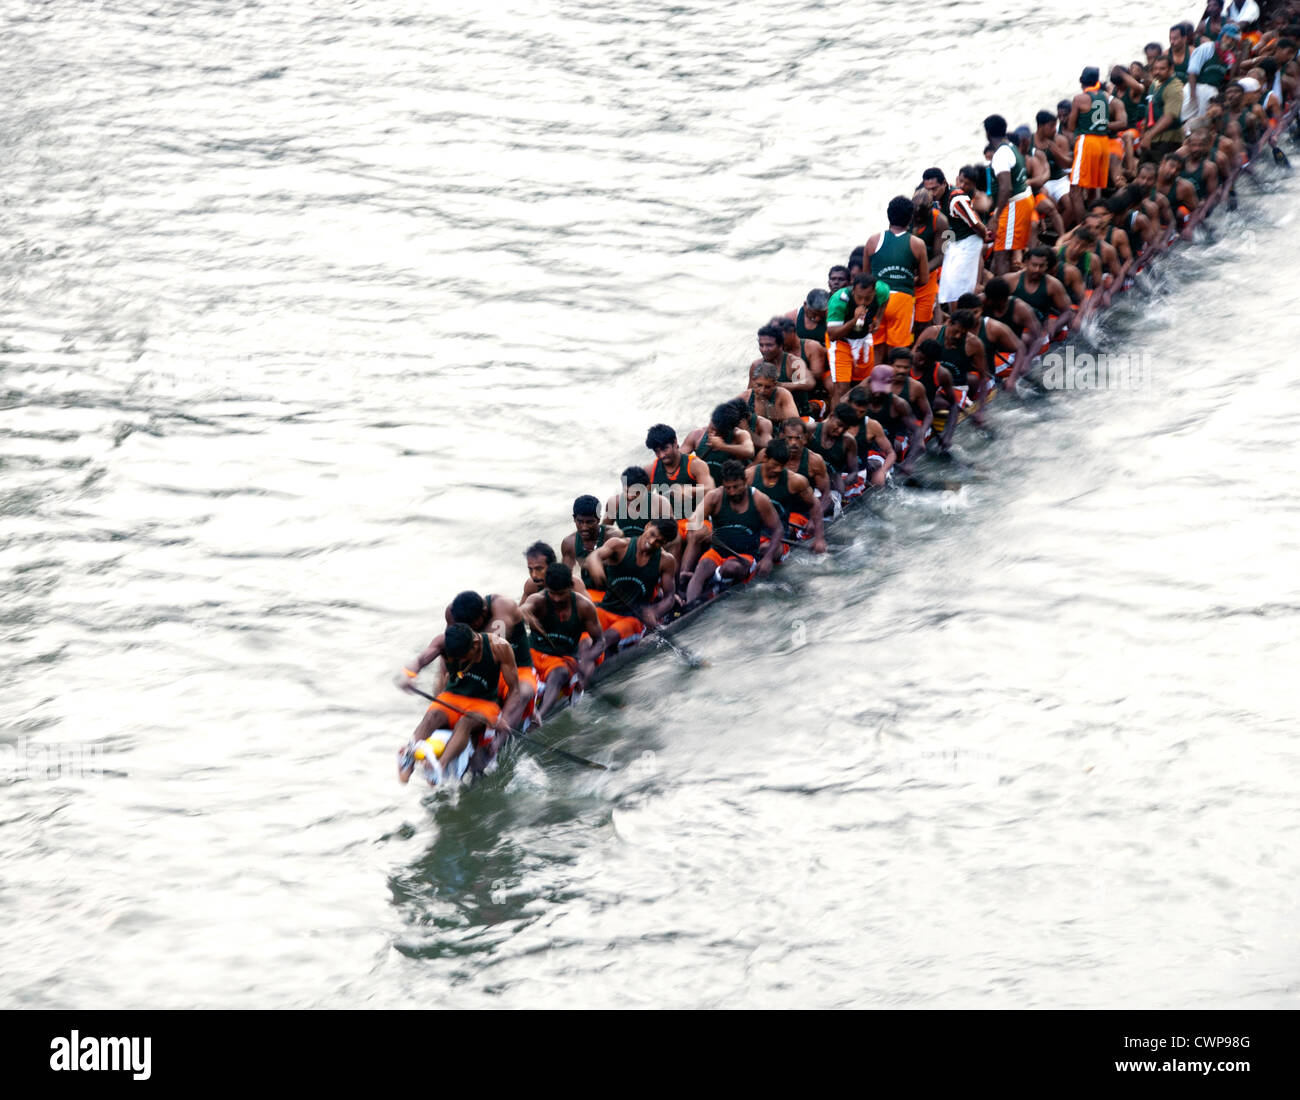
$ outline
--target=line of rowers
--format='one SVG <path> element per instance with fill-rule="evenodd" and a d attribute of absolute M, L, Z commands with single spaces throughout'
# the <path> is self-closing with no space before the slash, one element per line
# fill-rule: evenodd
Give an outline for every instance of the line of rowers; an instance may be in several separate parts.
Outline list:
<path fill-rule="evenodd" d="M 404 783 L 422 761 L 431 782 L 458 776 L 492 755 L 496 733 L 535 724 L 589 681 L 599 663 L 724 586 L 766 576 L 799 540 L 825 553 L 824 525 L 849 499 L 885 485 L 893 470 L 906 476 L 926 449 L 945 457 L 962 408 L 979 424 L 987 394 L 1001 381 L 1011 390 L 1043 337 L 1097 290 L 1108 296 L 1123 285 L 1143 247 L 1162 244 L 1244 157 L 1245 143 L 1216 124 L 1213 98 L 1182 149 L 1133 165 L 1135 143 L 1146 156 L 1169 126 L 1124 135 L 1117 153 L 1107 132 L 1134 121 L 1119 95 L 1101 93 L 1096 68 L 1083 70 L 1080 92 L 1055 113 L 1038 112 L 1036 132 L 1009 133 L 1001 115 L 985 119 L 988 167 L 964 166 L 951 186 L 940 168 L 927 168 L 912 198 L 897 196 L 886 207 L 887 226 L 828 273 L 828 288 L 811 290 L 800 307 L 761 326 L 743 393 L 713 409 L 708 423 L 680 439 L 671 425 L 654 424 L 644 441 L 654 460 L 623 471 L 620 490 L 604 502 L 585 494 L 573 502 L 573 528 L 556 551 L 539 541 L 524 551 L 528 574 L 521 597 L 462 591 L 445 608 L 446 629 L 396 677 L 411 692 L 422 669 L 438 661 L 437 691 L 410 740 L 399 752 L 399 777 Z M 1173 63 L 1163 54 L 1153 58 L 1151 98 L 1159 99 Z M 1075 135 L 1069 186 L 1051 185 L 1071 162 L 1069 135 Z M 1116 86 L 1132 89 L 1116 67 Z M 1248 106 L 1231 119 L 1250 122 Z M 1055 249 L 1038 242 L 1055 235 Z"/>

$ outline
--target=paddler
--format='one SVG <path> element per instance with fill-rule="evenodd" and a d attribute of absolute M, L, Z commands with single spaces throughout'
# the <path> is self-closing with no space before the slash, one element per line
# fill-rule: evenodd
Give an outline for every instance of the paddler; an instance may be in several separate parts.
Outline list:
<path fill-rule="evenodd" d="M 856 387 L 849 393 L 849 402 L 861 420 L 855 431 L 855 447 L 861 464 L 868 472 L 869 483 L 876 488 L 882 488 L 894 463 L 900 462 L 909 446 L 921 446 L 914 438 L 917 426 L 907 402 L 893 393 L 894 367 L 883 365 L 874 370 L 865 386 Z M 911 357 L 912 349 L 897 349 L 892 355 Z"/>
<path fill-rule="evenodd" d="M 601 522 L 601 502 L 593 495 L 582 495 L 574 500 L 572 517 L 576 530 L 564 538 L 561 545 L 561 560 L 568 568 L 578 570 L 583 584 L 594 601 L 600 598 L 600 592 L 591 592 L 591 579 L 585 564 L 590 553 L 601 546 L 610 534 L 617 534 Z"/>
<path fill-rule="evenodd" d="M 828 386 L 829 380 L 829 366 L 824 340 L 824 323 L 822 340 L 816 341 L 799 336 L 795 323 L 784 317 L 772 319 L 770 323 L 780 329 L 783 341 L 783 349 L 787 354 L 804 362 L 811 378 L 813 385 L 801 391 L 798 387 L 785 383 L 794 398 L 801 415 L 806 418 L 821 419 L 825 414 L 829 400 Z"/>
<path fill-rule="evenodd" d="M 804 477 L 812 484 L 820 502 L 824 514 L 831 511 L 833 504 L 831 480 L 824 459 L 809 449 L 807 445 L 810 429 L 800 419 L 789 419 L 780 426 L 780 438 L 785 441 L 789 455 L 786 465 L 787 469 Z M 763 450 L 758 457 L 761 462 L 767 453 Z"/>
<path fill-rule="evenodd" d="M 595 606 L 589 598 L 574 591 L 572 573 L 561 564 L 554 564 L 546 570 L 544 590 L 529 597 L 519 609 L 531 632 L 530 658 L 541 686 L 541 694 L 537 709 L 540 721 L 560 702 L 589 682 L 598 657 L 604 652 L 605 639 Z"/>
<path fill-rule="evenodd" d="M 865 487 L 865 478 L 860 476 L 855 433 L 861 419 L 851 404 L 846 401 L 836 406 L 829 417 L 814 428 L 808 437 L 808 449 L 824 459 L 831 486 L 832 506 L 838 512 L 842 500 L 859 494 Z"/>
<path fill-rule="evenodd" d="M 954 385 L 951 373 L 941 362 L 940 358 L 944 353 L 943 345 L 933 338 L 920 340 L 913 350 L 911 373 L 913 379 L 921 383 L 932 411 L 946 413 L 946 425 L 941 437 L 935 441 L 939 451 L 945 454 L 950 450 L 952 436 L 959 418 L 955 410 L 959 409 L 961 398 Z"/>
<path fill-rule="evenodd" d="M 541 590 L 544 585 L 546 568 L 557 561 L 555 551 L 546 542 L 538 541 L 528 547 L 524 552 L 528 576 L 521 599 L 522 600 Z"/>
<path fill-rule="evenodd" d="M 974 404 L 973 418 L 977 424 L 982 424 L 982 410 L 987 398 L 988 382 L 988 370 L 985 362 L 983 345 L 975 332 L 977 326 L 971 310 L 957 309 L 944 326 L 928 328 L 921 338 L 936 340 L 942 349 L 939 358 L 950 374 L 962 408 Z"/>
<path fill-rule="evenodd" d="M 507 727 L 522 728 L 524 721 L 532 715 L 538 686 L 538 679 L 532 666 L 525 621 L 517 602 L 503 595 L 491 594 L 484 597 L 473 591 L 465 591 L 458 594 L 444 610 L 446 624 L 463 623 L 475 631 L 488 631 L 505 639 L 511 647 L 515 659 L 520 689 L 511 695 L 508 702 L 502 699 L 502 718 Z"/>
<path fill-rule="evenodd" d="M 877 364 L 885 363 L 889 350 L 898 347 L 911 347 L 914 337 L 913 328 L 917 292 L 929 282 L 929 260 L 925 243 L 911 232 L 916 213 L 912 200 L 904 196 L 895 196 L 887 205 L 887 229 L 870 236 L 864 246 L 864 256 L 868 258 L 870 274 L 878 283 L 883 282 L 890 290 L 883 310 L 882 339 L 875 341 L 874 359 Z"/>
<path fill-rule="evenodd" d="M 605 522 L 607 526 L 616 526 L 623 536 L 637 539 L 651 519 L 664 518 L 673 518 L 671 502 L 662 495 L 651 490 L 649 476 L 641 466 L 630 466 L 621 473 L 622 488 L 605 503 Z M 540 590 L 541 584 L 534 591 Z"/>
<path fill-rule="evenodd" d="M 398 780 L 406 783 L 416 764 L 415 749 L 438 730 L 449 728 L 453 731 L 440 748 L 435 741 L 429 745 L 434 759 L 425 756 L 426 765 L 434 777 L 444 770 L 457 779 L 467 770 L 474 749 L 484 747 L 493 737 L 501 719 L 503 704 L 509 707 L 512 695 L 520 689 L 511 645 L 495 634 L 476 632 L 463 623 L 453 623 L 402 673 L 406 690 L 414 690 L 414 679 L 427 664 L 441 657 L 447 686 L 437 693 L 412 735 L 411 743 L 399 750 Z"/>
<path fill-rule="evenodd" d="M 1063 313 L 1072 308 L 1069 297 L 1061 281 L 1048 273 L 1051 251 L 1045 247 L 1040 246 L 1029 251 L 1024 268 L 1011 291 L 1012 297 L 1025 301 L 1033 311 L 1040 325 L 1045 324 L 1049 318 Z"/>
<path fill-rule="evenodd" d="M 721 487 L 706 494 L 692 520 L 695 530 L 683 564 L 683 575 L 691 575 L 686 595 L 688 605 L 697 601 L 705 588 L 716 576 L 726 581 L 748 581 L 752 576 L 766 577 L 782 548 L 783 525 L 780 517 L 767 496 L 747 483 L 744 464 L 733 460 L 724 464 Z M 760 562 L 758 557 L 764 530 L 770 540 Z M 700 551 L 705 542 L 711 545 L 702 555 Z M 711 521 L 711 532 L 703 524 Z"/>
<path fill-rule="evenodd" d="M 759 329 L 757 334 L 759 358 L 751 362 L 749 370 L 751 385 L 758 367 L 765 363 L 773 366 L 777 369 L 776 383 L 792 395 L 798 416 L 808 416 L 808 401 L 816 382 L 806 362 L 799 355 L 787 350 L 785 334 L 781 326 L 781 318 L 775 318 Z M 792 323 L 789 330 L 797 348 L 798 340 Z M 735 456 L 747 461 L 754 456 Z"/>
<path fill-rule="evenodd" d="M 905 354 L 901 351 L 894 353 L 891 364 L 893 372 L 892 393 L 906 404 L 908 417 L 913 425 L 910 436 L 906 439 L 898 463 L 899 474 L 909 475 L 917 460 L 924 452 L 924 442 L 933 422 L 933 411 L 924 385 L 911 375 L 911 366 L 917 351 L 915 347 L 907 350 Z"/>
<path fill-rule="evenodd" d="M 774 430 L 773 425 L 791 417 L 799 419 L 799 411 L 792 395 L 788 389 L 778 384 L 778 368 L 770 362 L 763 361 L 753 369 L 750 387 L 735 400 L 744 402 L 749 413 L 751 425 L 756 425 L 755 443 L 759 447 L 765 446 L 772 436 Z"/>
<path fill-rule="evenodd" d="M 645 467 L 652 490 L 665 496 L 670 502 L 673 516 L 677 519 L 679 538 L 669 543 L 684 543 L 687 521 L 703 495 L 714 488 L 714 482 L 706 464 L 700 459 L 682 454 L 675 430 L 666 424 L 656 424 L 648 430 L 645 446 L 654 453 L 655 459 Z"/>
<path fill-rule="evenodd" d="M 662 547 L 674 540 L 679 529 L 676 522 L 666 519 L 651 520 L 638 539 L 612 538 L 590 557 L 588 569 L 606 593 L 596 607 L 606 646 L 624 647 L 639 640 L 647 627 L 653 628 L 675 602 L 677 562 L 673 555 Z"/>
<path fill-rule="evenodd" d="M 785 525 L 788 537 L 797 541 L 812 537 L 811 548 L 816 553 L 826 553 L 823 514 L 810 479 L 789 468 L 790 448 L 784 437 L 780 435 L 770 443 L 758 461 L 747 470 L 747 483 L 768 497 Z"/>
<path fill-rule="evenodd" d="M 745 462 L 753 461 L 757 449 L 749 432 L 740 427 L 741 411 L 735 402 L 726 402 L 715 407 L 706 427 L 694 430 L 686 438 L 682 448 L 705 462 L 716 485 L 724 463 L 732 458 Z"/>

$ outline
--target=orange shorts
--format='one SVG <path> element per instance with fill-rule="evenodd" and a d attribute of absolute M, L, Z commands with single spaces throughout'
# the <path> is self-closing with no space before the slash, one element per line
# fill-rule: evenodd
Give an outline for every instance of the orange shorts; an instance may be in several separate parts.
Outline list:
<path fill-rule="evenodd" d="M 913 294 L 900 291 L 891 291 L 884 310 L 884 342 L 889 348 L 909 347 L 913 339 L 912 329 L 914 322 L 916 299 Z"/>
<path fill-rule="evenodd" d="M 925 286 L 918 289 L 915 298 L 915 322 L 928 324 L 933 318 L 933 313 L 937 298 L 941 268 L 937 268 L 931 272 L 929 280 Z"/>
<path fill-rule="evenodd" d="M 1011 200 L 1000 214 L 992 246 L 993 252 L 1022 250 L 1028 246 L 1030 229 L 1036 204 L 1031 193 L 1020 198 Z"/>
<path fill-rule="evenodd" d="M 686 517 L 677 520 L 678 536 L 684 543 L 687 539 L 689 534 L 688 525 L 690 517 Z M 702 522 L 705 530 L 712 532 L 712 524 L 710 520 L 706 519 Z M 593 599 L 593 602 L 600 602 Z"/>
<path fill-rule="evenodd" d="M 603 599 L 605 594 L 603 590 L 588 589 L 586 594 L 589 599 L 596 603 Z"/>
<path fill-rule="evenodd" d="M 709 562 L 715 569 L 721 567 L 725 561 L 735 559 L 740 560 L 748 564 L 748 573 L 745 579 L 746 581 L 753 576 L 757 568 L 757 561 L 755 557 L 748 554 L 738 553 L 725 558 L 716 550 L 711 548 L 701 556 L 700 563 Z"/>
<path fill-rule="evenodd" d="M 570 678 L 569 684 L 564 691 L 567 696 L 572 690 L 572 677 L 578 672 L 578 663 L 575 657 L 550 655 L 536 650 L 530 650 L 538 677 L 543 684 L 556 669 L 562 668 L 568 671 Z"/>
<path fill-rule="evenodd" d="M 837 383 L 859 382 L 865 380 L 873 369 L 872 352 L 872 338 L 869 334 L 859 339 L 833 341 L 828 338 L 826 343 L 833 381 Z"/>
<path fill-rule="evenodd" d="M 1110 140 L 1107 136 L 1098 134 L 1081 134 L 1076 140 L 1073 164 L 1070 177 L 1071 185 L 1083 188 L 1105 188 L 1108 182 L 1109 170 Z"/>
<path fill-rule="evenodd" d="M 645 625 L 640 619 L 633 616 L 621 615 L 608 611 L 597 604 L 596 610 L 602 629 L 615 629 L 619 636 L 619 643 L 620 647 L 635 641 L 645 633 Z"/>
<path fill-rule="evenodd" d="M 478 715 L 486 719 L 488 728 L 494 727 L 499 720 L 501 711 L 498 703 L 450 692 L 442 692 L 430 704 L 427 710 L 438 710 L 444 714 L 452 727 L 468 714 Z"/>

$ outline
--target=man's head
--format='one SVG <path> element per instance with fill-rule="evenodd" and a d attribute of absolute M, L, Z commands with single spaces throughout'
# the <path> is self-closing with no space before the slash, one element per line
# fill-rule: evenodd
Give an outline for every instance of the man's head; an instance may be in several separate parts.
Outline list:
<path fill-rule="evenodd" d="M 759 329 L 757 335 L 759 352 L 763 359 L 769 363 L 777 361 L 780 355 L 783 342 L 783 335 L 778 327 L 768 324 Z"/>
<path fill-rule="evenodd" d="M 1006 137 L 1008 128 L 1004 116 L 994 114 L 985 118 L 983 123 L 984 131 L 989 142 L 996 144 L 1001 142 Z"/>
<path fill-rule="evenodd" d="M 918 343 L 913 350 L 914 354 L 913 361 L 917 369 L 924 371 L 931 369 L 938 363 L 944 353 L 943 345 L 935 339 L 931 338 Z"/>
<path fill-rule="evenodd" d="M 958 309 L 952 314 L 947 327 L 947 334 L 962 339 L 974 331 L 978 324 L 973 313 L 969 310 Z"/>
<path fill-rule="evenodd" d="M 974 165 L 967 165 L 960 169 L 957 176 L 957 188 L 968 196 L 975 194 L 983 184 L 985 173 L 984 168 Z"/>
<path fill-rule="evenodd" d="M 738 426 L 741 420 L 741 414 L 732 402 L 726 402 L 715 407 L 711 415 L 710 422 L 715 431 L 725 440 L 729 440 L 731 434 Z"/>
<path fill-rule="evenodd" d="M 894 370 L 889 365 L 880 364 L 873 369 L 868 380 L 868 391 L 874 401 L 878 396 L 892 392 L 894 376 Z"/>
<path fill-rule="evenodd" d="M 828 309 L 829 295 L 828 291 L 819 288 L 815 288 L 807 294 L 803 307 L 804 319 L 807 326 L 814 329 L 820 326 L 825 321 Z M 848 272 L 844 269 L 839 269 L 844 271 L 845 279 Z"/>
<path fill-rule="evenodd" d="M 642 467 L 633 465 L 626 468 L 621 475 L 621 480 L 625 490 L 629 490 L 636 486 L 649 486 L 650 482 L 649 476 Z"/>
<path fill-rule="evenodd" d="M 1003 278 L 993 278 L 986 283 L 984 289 L 984 308 L 990 312 L 1000 314 L 1004 311 L 1010 296 L 1010 289 L 1008 283 Z"/>
<path fill-rule="evenodd" d="M 589 495 L 583 495 L 575 499 L 573 507 L 573 518 L 576 530 L 588 547 L 598 537 L 600 518 L 600 501 L 596 497 Z"/>
<path fill-rule="evenodd" d="M 936 167 L 925 169 L 922 176 L 922 186 L 934 203 L 938 204 L 947 189 L 947 183 L 946 178 L 942 170 Z"/>
<path fill-rule="evenodd" d="M 1185 166 L 1185 160 L 1178 152 L 1169 152 L 1162 158 L 1159 168 L 1159 179 L 1167 180 L 1178 175 Z"/>
<path fill-rule="evenodd" d="M 553 563 L 546 568 L 544 576 L 546 594 L 551 603 L 560 606 L 568 602 L 573 590 L 573 580 L 571 570 L 561 563 Z"/>
<path fill-rule="evenodd" d="M 1039 110 L 1035 116 L 1036 127 L 1050 137 L 1055 135 L 1057 124 L 1057 116 L 1048 110 Z"/>
<path fill-rule="evenodd" d="M 1083 69 L 1081 73 L 1080 80 L 1081 87 L 1088 90 L 1100 84 L 1100 72 L 1098 67 L 1094 66 L 1088 66 Z"/>
<path fill-rule="evenodd" d="M 1103 233 L 1109 224 L 1111 217 L 1110 209 L 1107 200 L 1097 199 L 1088 205 L 1084 221 L 1084 225 L 1095 234 Z"/>
<path fill-rule="evenodd" d="M 488 610 L 484 598 L 475 591 L 464 591 L 456 595 L 451 602 L 450 610 L 453 623 L 462 623 L 476 629 L 481 629 L 485 622 Z"/>
<path fill-rule="evenodd" d="M 849 268 L 843 265 L 835 265 L 830 268 L 828 274 L 828 287 L 830 294 L 850 285 Z"/>
<path fill-rule="evenodd" d="M 900 195 L 890 200 L 887 207 L 887 215 L 890 226 L 894 228 L 910 228 L 915 212 L 915 208 L 911 199 Z"/>
<path fill-rule="evenodd" d="M 744 498 L 748 487 L 746 483 L 746 469 L 743 463 L 735 459 L 729 459 L 723 463 L 720 476 L 721 483 L 725 496 L 730 503 L 737 504 Z"/>
<path fill-rule="evenodd" d="M 970 312 L 976 324 L 978 324 L 983 306 L 983 301 L 977 293 L 967 292 L 959 296 L 956 303 L 956 310 Z"/>
<path fill-rule="evenodd" d="M 787 444 L 791 457 L 797 460 L 801 454 L 807 439 L 807 429 L 803 422 L 797 418 L 792 417 L 783 421 L 780 426 L 780 436 Z"/>
<path fill-rule="evenodd" d="M 1144 193 L 1148 193 L 1155 184 L 1157 176 L 1156 164 L 1148 161 L 1140 164 L 1135 179 L 1136 185 L 1143 189 Z"/>
<path fill-rule="evenodd" d="M 1030 250 L 1026 255 L 1025 266 L 1026 273 L 1036 279 L 1042 278 L 1048 271 L 1052 255 L 1051 250 L 1041 245 Z"/>
<path fill-rule="evenodd" d="M 1187 40 L 1183 22 L 1170 27 L 1169 32 L 1170 49 L 1182 49 Z"/>
<path fill-rule="evenodd" d="M 861 418 L 852 405 L 843 401 L 822 424 L 822 439 L 824 443 L 833 444 L 847 432 L 861 422 Z"/>
<path fill-rule="evenodd" d="M 1172 62 L 1167 54 L 1160 54 L 1151 64 L 1151 70 L 1153 78 L 1157 81 L 1162 83 L 1168 80 L 1172 72 Z"/>
<path fill-rule="evenodd" d="M 481 652 L 480 635 L 469 626 L 463 623 L 453 623 L 444 632 L 444 651 L 451 660 L 458 663 L 470 662 L 477 659 Z"/>
<path fill-rule="evenodd" d="M 680 452 L 676 433 L 674 429 L 664 424 L 656 424 L 649 429 L 646 439 L 646 447 L 652 451 L 657 459 L 669 463 L 676 463 L 680 456 Z"/>
<path fill-rule="evenodd" d="M 888 359 L 889 365 L 892 371 L 893 381 L 891 388 L 896 390 L 898 382 L 910 373 L 912 354 L 912 348 L 893 348 L 889 354 Z"/>
<path fill-rule="evenodd" d="M 754 371 L 751 387 L 755 395 L 764 400 L 770 400 L 775 392 L 779 371 L 775 365 L 764 360 Z"/>
<path fill-rule="evenodd" d="M 765 450 L 762 467 L 764 476 L 770 480 L 776 477 L 789 460 L 790 456 L 790 447 L 783 436 L 778 436 L 770 441 Z"/>
<path fill-rule="evenodd" d="M 533 583 L 539 586 L 543 585 L 548 566 L 556 562 L 556 555 L 554 550 L 546 543 L 538 541 L 528 547 L 524 552 L 529 576 Z"/>
<path fill-rule="evenodd" d="M 1152 65 L 1157 58 L 1163 53 L 1163 48 L 1158 42 L 1150 42 L 1144 48 L 1144 53 L 1148 66 Z"/>
<path fill-rule="evenodd" d="M 658 518 L 648 522 L 637 542 L 637 546 L 647 552 L 652 552 L 657 548 L 670 543 L 677 537 L 678 530 L 676 521 L 668 518 Z"/>

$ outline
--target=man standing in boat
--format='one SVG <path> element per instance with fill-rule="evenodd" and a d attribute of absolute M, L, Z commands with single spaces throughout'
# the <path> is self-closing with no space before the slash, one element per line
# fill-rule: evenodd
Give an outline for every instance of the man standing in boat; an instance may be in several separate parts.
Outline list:
<path fill-rule="evenodd" d="M 872 368 L 872 329 L 880 306 L 891 293 L 887 284 L 878 284 L 871 275 L 860 275 L 851 287 L 845 287 L 832 294 L 828 306 L 826 340 L 831 378 L 830 395 L 832 409 L 840 402 L 854 384 L 866 378 Z"/>
<path fill-rule="evenodd" d="M 992 219 L 995 229 L 991 269 L 994 275 L 1004 274 L 1019 262 L 1019 254 L 1028 246 L 1033 214 L 1034 199 L 1024 158 L 1017 147 L 1008 140 L 1006 119 L 999 115 L 992 115 L 984 120 L 984 129 L 993 149 L 990 167 L 996 183 L 997 192 L 992 213 Z"/>
<path fill-rule="evenodd" d="M 561 564 L 554 564 L 546 570 L 545 589 L 529 597 L 519 609 L 531 632 L 530 657 L 541 687 L 541 695 L 537 707 L 539 722 L 560 702 L 589 682 L 597 660 L 604 652 L 605 638 L 593 601 L 574 591 L 572 573 Z"/>
<path fill-rule="evenodd" d="M 948 187 L 940 169 L 928 169 L 923 177 L 923 184 L 947 219 L 949 235 L 943 255 L 943 262 L 938 289 L 938 299 L 946 312 L 951 312 L 957 299 L 964 293 L 973 292 L 979 284 L 983 268 L 983 248 L 990 235 L 974 204 L 982 169 L 964 166 L 958 173 L 955 188 Z"/>
<path fill-rule="evenodd" d="M 690 575 L 687 596 L 688 605 L 699 598 L 705 586 L 717 575 L 728 581 L 745 581 L 755 575 L 766 577 L 782 547 L 783 523 L 768 497 L 747 484 L 744 464 L 729 460 L 722 470 L 722 485 L 705 495 L 691 524 L 700 528 L 694 531 L 683 564 L 683 575 Z M 761 561 L 758 557 L 764 529 L 770 541 Z M 711 543 L 709 550 L 701 554 L 704 543 Z M 704 527 L 705 520 L 711 524 L 711 530 Z"/>
<path fill-rule="evenodd" d="M 1081 91 L 1072 98 L 1068 128 L 1076 134 L 1074 153 L 1070 177 L 1072 214 L 1073 219 L 1080 219 L 1086 203 L 1095 200 L 1108 185 L 1110 168 L 1110 136 L 1126 128 L 1126 116 L 1118 99 L 1109 99 L 1101 88 L 1099 68 L 1090 66 L 1083 70 L 1080 77 Z"/>
<path fill-rule="evenodd" d="M 898 347 L 909 348 L 913 341 L 916 293 L 929 282 L 929 260 L 924 241 L 911 233 L 916 213 L 913 201 L 903 196 L 895 196 L 887 205 L 888 228 L 869 237 L 863 249 L 872 278 L 890 288 L 883 315 L 883 339 L 875 341 L 874 356 L 876 364 L 884 363 L 890 350 Z"/>

